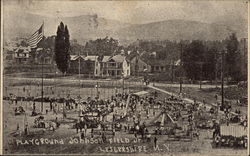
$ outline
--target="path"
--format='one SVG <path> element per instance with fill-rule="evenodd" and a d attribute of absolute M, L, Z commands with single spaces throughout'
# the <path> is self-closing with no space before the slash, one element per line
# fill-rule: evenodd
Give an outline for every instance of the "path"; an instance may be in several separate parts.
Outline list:
<path fill-rule="evenodd" d="M 148 85 L 148 87 L 152 89 L 157 90 L 164 93 L 178 97 L 179 95 L 175 93 L 164 90 L 151 85 Z M 187 98 L 183 98 L 183 100 L 187 102 L 191 103 L 195 102 L 191 99 Z M 206 109 L 210 110 L 212 106 L 212 105 L 215 106 L 214 104 L 208 104 L 210 105 L 206 105 Z M 219 113 L 224 114 L 224 112 L 219 110 Z M 232 113 L 230 114 L 237 115 L 237 114 L 233 112 L 229 112 Z M 202 103 L 203 102 L 197 101 L 198 103 Z"/>

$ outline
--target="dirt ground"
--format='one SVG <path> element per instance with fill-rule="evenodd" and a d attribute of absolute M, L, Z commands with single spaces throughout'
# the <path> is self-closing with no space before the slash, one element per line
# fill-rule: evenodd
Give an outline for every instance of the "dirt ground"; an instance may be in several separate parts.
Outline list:
<path fill-rule="evenodd" d="M 3 100 L 4 116 L 4 153 L 21 154 L 41 153 L 48 154 L 102 154 L 106 155 L 119 153 L 120 154 L 199 154 L 242 155 L 246 155 L 247 151 L 246 149 L 236 148 L 215 148 L 212 144 L 212 130 L 200 130 L 200 138 L 195 138 L 191 140 L 173 140 L 165 135 L 156 135 L 152 134 L 150 142 L 146 142 L 136 139 L 134 134 L 129 134 L 123 130 L 116 132 L 115 136 L 108 135 L 106 139 L 123 139 L 127 138 L 130 143 L 118 142 L 107 142 L 89 143 L 71 142 L 72 138 L 79 139 L 79 133 L 77 134 L 75 129 L 72 128 L 75 121 L 78 117 L 78 110 L 74 109 L 66 111 L 67 119 L 63 119 L 62 114 L 62 105 L 58 105 L 58 113 L 57 115 L 49 111 L 47 115 L 43 112 L 46 121 L 55 120 L 56 116 L 61 124 L 59 128 L 54 131 L 51 131 L 39 128 L 33 128 L 35 117 L 31 117 L 32 103 L 30 102 L 18 102 L 17 105 L 13 104 L 9 101 Z M 96 82 L 81 83 L 84 84 L 79 88 L 79 83 L 71 82 L 66 83 L 45 81 L 44 91 L 45 96 L 64 96 L 70 94 L 73 98 L 79 95 L 84 99 L 95 96 L 97 92 L 95 86 Z M 41 80 L 35 80 L 29 84 L 25 81 L 19 81 L 8 81 L 5 85 L 7 88 L 4 95 L 15 94 L 21 96 L 29 95 L 34 96 L 40 96 L 41 90 L 40 91 L 41 86 L 33 85 Z M 111 83 L 109 80 L 108 82 L 100 82 L 100 88 L 97 89 L 100 93 L 100 98 L 108 98 L 116 92 L 122 93 L 123 89 L 120 81 Z M 34 139 L 52 139 L 63 140 L 63 144 L 48 144 L 39 142 L 39 145 L 29 143 L 25 145 L 24 141 Z M 124 89 L 124 92 L 137 92 L 145 89 L 145 87 L 136 83 L 130 83 L 130 85 Z M 28 124 L 30 136 L 13 136 L 19 125 L 19 130 L 23 132 L 26 121 Z M 158 109 L 154 114 L 149 112 L 149 118 L 146 118 L 145 112 L 142 112 L 142 120 L 149 122 L 162 111 Z M 27 115 L 14 116 L 14 110 L 17 106 L 21 106 L 25 108 Z M 170 96 L 159 92 L 158 95 L 158 99 L 162 100 Z M 86 138 L 91 139 L 90 130 L 88 128 Z M 44 103 L 44 110 L 49 109 L 49 103 Z M 102 137 L 96 134 L 93 138 L 98 140 Z M 153 137 L 157 137 L 157 146 L 155 146 Z M 40 110 L 40 102 L 36 102 L 37 109 Z M 153 128 L 149 128 L 149 132 L 153 134 Z M 23 144 L 16 143 L 21 140 Z M 154 92 L 151 90 L 146 89 L 148 92 Z M 122 151 L 123 147 L 128 150 Z"/>
<path fill-rule="evenodd" d="M 217 89 L 213 87 L 209 88 L 206 87 L 206 88 L 199 89 L 198 87 L 184 87 L 182 88 L 183 96 L 191 99 L 195 99 L 202 102 L 203 100 L 208 104 L 215 104 L 219 102 L 221 102 L 220 90 L 219 88 Z M 232 106 L 233 111 L 235 111 L 237 109 L 241 111 L 244 115 L 247 115 L 247 105 L 239 106 L 236 102 L 236 100 L 229 100 L 225 98 L 224 99 L 225 101 L 229 101 Z M 158 87 L 167 91 L 170 91 L 178 94 L 180 89 L 179 86 L 164 86 L 156 85 L 156 87 Z M 217 99 L 216 101 L 215 95 L 217 95 Z"/>

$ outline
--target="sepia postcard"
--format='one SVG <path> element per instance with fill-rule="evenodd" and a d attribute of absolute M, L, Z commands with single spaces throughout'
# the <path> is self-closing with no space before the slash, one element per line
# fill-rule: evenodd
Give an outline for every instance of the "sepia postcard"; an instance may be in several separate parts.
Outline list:
<path fill-rule="evenodd" d="M 219 1 L 194 0 L 184 1 L 123 0 L 119 1 L 51 0 L 1 0 L 1 114 L 1 153 L 7 155 L 27 155 L 44 154 L 67 155 L 231 155 L 248 155 L 248 116 L 248 34 L 249 6 L 248 1 L 227 0 Z"/>

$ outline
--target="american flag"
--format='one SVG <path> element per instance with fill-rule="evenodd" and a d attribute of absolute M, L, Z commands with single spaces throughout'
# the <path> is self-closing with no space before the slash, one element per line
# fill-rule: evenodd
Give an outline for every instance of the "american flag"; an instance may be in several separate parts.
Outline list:
<path fill-rule="evenodd" d="M 42 34 L 44 34 L 43 29 L 44 24 L 42 24 L 40 28 L 28 39 L 28 42 L 31 48 L 36 48 L 38 43 L 41 41 L 44 35 Z"/>

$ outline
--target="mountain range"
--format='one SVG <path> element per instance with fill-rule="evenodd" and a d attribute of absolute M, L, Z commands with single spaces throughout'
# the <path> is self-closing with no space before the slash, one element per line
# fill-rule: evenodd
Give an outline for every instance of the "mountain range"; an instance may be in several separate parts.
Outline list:
<path fill-rule="evenodd" d="M 247 20 L 236 15 L 230 15 L 222 17 L 218 17 L 213 23 L 209 23 L 179 19 L 168 20 L 148 23 L 140 24 L 135 24 L 125 23 L 115 20 L 106 19 L 98 16 L 99 15 L 84 15 L 72 17 L 65 17 L 61 18 L 42 16 L 40 15 L 22 12 L 15 15 L 11 14 L 4 15 L 4 39 L 9 39 L 15 37 L 30 37 L 40 26 L 44 21 L 44 32 L 46 36 L 56 35 L 57 27 L 61 21 L 68 26 L 71 38 L 71 39 L 75 39 L 82 44 L 91 39 L 102 38 L 107 36 L 112 37 L 121 41 L 125 40 L 133 42 L 138 39 L 153 40 L 193 40 L 197 39 L 204 40 L 224 40 L 230 33 L 235 32 L 238 38 L 247 37 Z"/>

